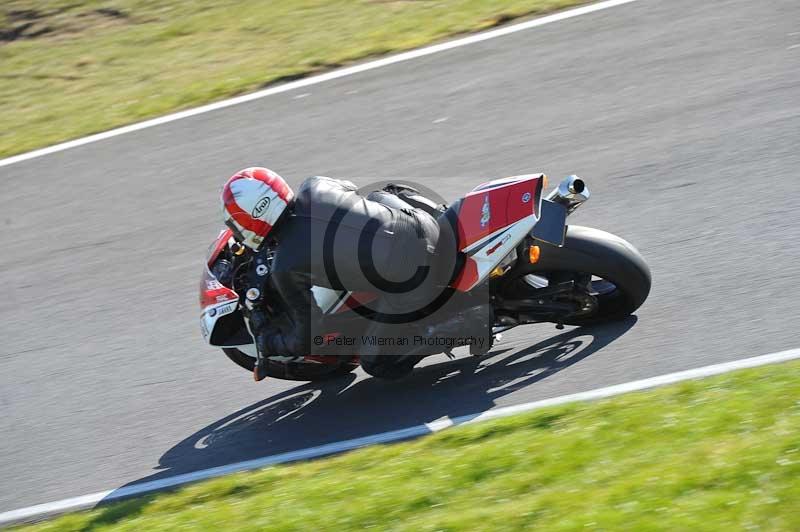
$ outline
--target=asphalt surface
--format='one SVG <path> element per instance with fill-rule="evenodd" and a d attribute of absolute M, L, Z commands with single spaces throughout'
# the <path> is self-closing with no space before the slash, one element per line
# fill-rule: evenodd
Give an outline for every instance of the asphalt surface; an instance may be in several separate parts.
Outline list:
<path fill-rule="evenodd" d="M 793 0 L 642 1 L 148 129 L 0 169 L 0 269 L 4 294 L 0 322 L 0 511 L 461 414 L 549 397 L 798 346 L 800 248 L 800 54 L 800 4 Z M 200 339 L 196 290 L 205 249 L 219 228 L 218 191 L 225 178 L 237 168 L 266 163 L 296 184 L 307 175 L 400 177 L 416 177 L 451 200 L 488 178 L 542 170 L 554 177 L 575 173 L 586 177 L 594 196 L 571 221 L 615 232 L 635 244 L 651 264 L 655 286 L 636 318 L 610 327 L 557 331 L 551 326 L 530 326 L 513 331 L 486 360 L 432 358 L 404 383 L 382 383 L 359 374 L 321 386 L 277 381 L 258 383 Z"/>

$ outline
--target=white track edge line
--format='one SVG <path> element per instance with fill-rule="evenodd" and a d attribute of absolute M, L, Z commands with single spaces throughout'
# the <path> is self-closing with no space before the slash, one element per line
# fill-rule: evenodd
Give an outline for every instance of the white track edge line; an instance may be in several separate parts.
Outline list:
<path fill-rule="evenodd" d="M 452 426 L 501 418 L 542 408 L 576 402 L 584 402 L 684 381 L 722 374 L 733 371 L 800 359 L 800 348 L 687 370 L 553 398 L 499 408 L 485 412 L 443 419 L 411 427 L 279 454 L 123 487 L 115 490 L 107 490 L 96 493 L 28 507 L 0 513 L 0 526 L 69 511 L 89 508 L 101 502 L 106 502 L 174 487 L 196 481 L 209 479 L 237 472 L 262 468 L 271 465 L 316 458 L 377 444 L 395 442 L 434 433 Z"/>
<path fill-rule="evenodd" d="M 269 96 L 379 68 L 413 59 L 491 39 L 621 5 L 637 1 L 638 0 L 607 0 L 546 16 L 453 40 L 388 56 L 383 58 L 313 76 L 232 98 L 121 127 L 13 156 L 0 160 L 0 167 L 6 166 L 40 157 L 125 134 L 236 105 Z"/>

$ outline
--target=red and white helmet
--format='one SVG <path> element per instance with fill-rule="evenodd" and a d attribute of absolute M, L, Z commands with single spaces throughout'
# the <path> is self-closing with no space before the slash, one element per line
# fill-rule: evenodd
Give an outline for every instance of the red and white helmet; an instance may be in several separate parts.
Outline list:
<path fill-rule="evenodd" d="M 242 170 L 233 175 L 224 185 L 221 196 L 224 222 L 233 232 L 236 239 L 253 250 L 258 250 L 267 235 L 286 209 L 293 198 L 293 192 L 282 177 L 269 169 L 260 167 L 250 167 Z"/>

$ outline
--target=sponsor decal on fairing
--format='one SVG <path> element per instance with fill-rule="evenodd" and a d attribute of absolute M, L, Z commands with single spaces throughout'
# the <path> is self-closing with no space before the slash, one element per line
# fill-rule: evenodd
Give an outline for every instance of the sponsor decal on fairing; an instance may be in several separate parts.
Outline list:
<path fill-rule="evenodd" d="M 480 224 L 481 228 L 485 228 L 489 223 L 491 219 L 491 215 L 489 199 L 489 195 L 487 193 L 484 197 L 484 202 L 481 211 L 482 215 L 480 220 Z"/>

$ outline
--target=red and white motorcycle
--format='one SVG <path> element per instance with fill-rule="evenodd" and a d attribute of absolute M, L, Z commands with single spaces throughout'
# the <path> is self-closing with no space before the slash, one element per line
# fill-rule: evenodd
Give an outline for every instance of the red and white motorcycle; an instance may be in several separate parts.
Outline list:
<path fill-rule="evenodd" d="M 589 192 L 583 180 L 575 176 L 568 177 L 546 196 L 547 177 L 541 173 L 504 178 L 480 185 L 442 212 L 433 212 L 441 224 L 448 223 L 455 240 L 455 269 L 447 290 L 455 294 L 488 289 L 493 313 L 493 334 L 524 324 L 552 322 L 558 326 L 591 324 L 622 319 L 640 307 L 649 294 L 651 279 L 649 268 L 640 254 L 630 243 L 615 235 L 594 228 L 566 225 L 567 216 L 589 198 Z M 223 230 L 211 245 L 200 286 L 201 327 L 204 338 L 211 345 L 221 347 L 230 360 L 252 372 L 255 362 L 255 347 L 240 310 L 243 294 L 237 293 L 237 276 L 218 271 L 223 263 L 229 271 L 248 259 L 249 252 L 235 241 L 229 230 Z M 325 342 L 319 351 L 304 357 L 268 357 L 268 376 L 281 379 L 314 381 L 348 373 L 358 367 L 358 353 L 331 342 Z M 327 339 L 345 334 L 356 335 L 364 328 L 365 320 L 359 318 L 357 310 L 371 301 L 370 294 L 331 290 L 323 287 L 313 287 L 314 296 L 326 316 Z M 226 285 L 219 278 L 229 279 Z"/>

